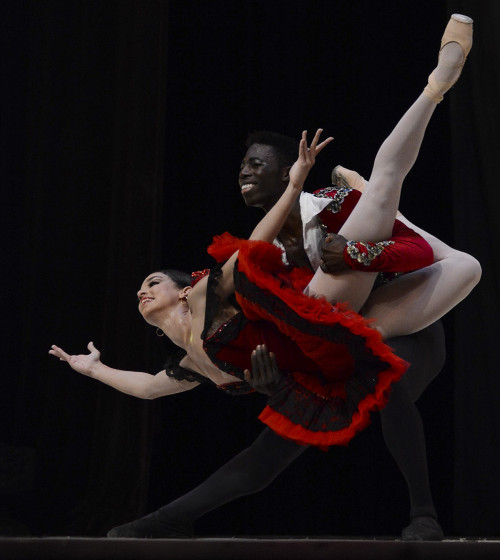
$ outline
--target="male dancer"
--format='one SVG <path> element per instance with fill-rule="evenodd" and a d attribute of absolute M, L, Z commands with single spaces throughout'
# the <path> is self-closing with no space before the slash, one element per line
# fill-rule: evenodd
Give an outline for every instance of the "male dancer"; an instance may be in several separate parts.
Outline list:
<path fill-rule="evenodd" d="M 411 365 L 402 380 L 393 386 L 389 403 L 381 412 L 383 434 L 387 446 L 406 480 L 410 496 L 410 525 L 401 531 L 403 540 L 441 540 L 443 536 L 431 495 L 427 464 L 424 432 L 421 417 L 414 403 L 442 368 L 445 358 L 445 343 L 442 323 L 438 321 L 420 332 L 388 340 L 387 344 L 393 348 L 396 354 L 408 361 Z M 325 229 L 329 214 L 345 215 L 351 209 L 349 197 L 354 198 L 363 185 L 363 180 L 357 173 L 338 167 L 332 177 L 335 183 L 334 188 L 323 189 L 313 194 L 303 193 L 295 205 L 277 238 L 277 244 L 281 246 L 290 264 L 316 269 L 320 265 L 325 272 L 337 273 L 347 268 L 381 273 L 381 277 L 418 268 L 418 263 L 413 261 L 413 257 L 421 258 L 418 252 L 412 251 L 412 237 L 395 238 L 391 243 L 364 244 L 350 243 L 336 233 L 347 216 L 331 224 L 335 231 Z M 261 131 L 249 135 L 246 142 L 247 150 L 240 167 L 239 182 L 245 202 L 248 206 L 260 207 L 267 212 L 274 204 L 288 184 L 288 171 L 294 160 L 293 155 L 297 148 L 297 140 L 272 132 Z M 256 372 L 266 379 L 264 385 L 259 376 L 253 382 L 255 389 L 267 393 L 274 382 L 272 372 Z M 449 259 L 457 258 L 457 253 L 451 249 Z M 320 253 L 325 233 L 327 237 Z M 349 186 L 356 185 L 356 190 Z M 255 361 L 254 376 L 257 365 Z"/>

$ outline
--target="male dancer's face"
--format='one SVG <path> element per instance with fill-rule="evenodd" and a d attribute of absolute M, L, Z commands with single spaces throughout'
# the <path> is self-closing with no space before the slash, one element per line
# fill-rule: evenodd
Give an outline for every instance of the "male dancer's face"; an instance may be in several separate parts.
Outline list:
<path fill-rule="evenodd" d="M 272 146 L 261 144 L 252 144 L 248 149 L 241 163 L 239 177 L 239 183 L 243 197 L 247 206 L 262 207 L 266 212 L 274 205 L 286 188 L 288 181 L 288 172 L 291 167 L 280 167 L 278 159 Z"/>

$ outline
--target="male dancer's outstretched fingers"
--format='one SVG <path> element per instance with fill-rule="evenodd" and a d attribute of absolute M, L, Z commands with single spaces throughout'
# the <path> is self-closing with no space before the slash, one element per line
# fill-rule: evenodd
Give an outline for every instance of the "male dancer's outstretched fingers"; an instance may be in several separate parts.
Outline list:
<path fill-rule="evenodd" d="M 258 345 L 251 355 L 252 371 L 248 369 L 244 371 L 245 380 L 258 392 L 269 395 L 273 393 L 277 385 L 283 377 L 277 365 L 275 355 L 267 350 L 266 345 Z"/>

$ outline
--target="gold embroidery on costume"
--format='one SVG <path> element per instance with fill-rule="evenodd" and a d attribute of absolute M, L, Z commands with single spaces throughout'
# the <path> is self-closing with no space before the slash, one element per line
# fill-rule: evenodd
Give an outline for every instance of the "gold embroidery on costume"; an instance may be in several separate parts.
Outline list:
<path fill-rule="evenodd" d="M 394 241 L 383 241 L 374 243 L 370 243 L 351 241 L 347 241 L 347 252 L 351 258 L 366 266 L 370 265 L 374 259 L 380 256 L 386 246 L 394 244 Z"/>
<path fill-rule="evenodd" d="M 345 198 L 353 189 L 349 187 L 340 187 L 335 186 L 331 187 L 327 187 L 317 192 L 313 195 L 320 198 L 328 198 L 332 200 L 332 202 L 325 209 L 333 213 L 338 213 L 341 209 L 342 204 Z M 333 192 L 335 193 L 333 197 L 327 195 Z"/>

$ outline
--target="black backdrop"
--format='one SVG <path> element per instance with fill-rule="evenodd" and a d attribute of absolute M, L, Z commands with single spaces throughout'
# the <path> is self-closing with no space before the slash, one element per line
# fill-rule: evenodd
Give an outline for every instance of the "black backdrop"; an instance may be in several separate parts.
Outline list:
<path fill-rule="evenodd" d="M 264 404 L 260 396 L 233 398 L 205 389 L 152 402 L 140 402 L 76 374 L 46 354 L 52 342 L 79 353 L 91 339 L 103 352 L 103 361 L 116 367 L 159 371 L 165 349 L 136 311 L 135 294 L 144 275 L 163 265 L 192 271 L 212 264 L 204 249 L 214 233 L 248 234 L 261 213 L 243 206 L 236 179 L 247 131 L 265 128 L 297 136 L 303 128 L 321 127 L 336 138 L 310 174 L 309 188 L 328 185 L 331 168 L 338 162 L 367 174 L 378 145 L 423 86 L 435 62 L 439 40 L 450 13 L 463 12 L 475 18 L 475 44 L 460 83 L 435 112 L 418 163 L 408 178 L 400 207 L 411 220 L 482 261 L 484 279 L 467 300 L 446 317 L 448 365 L 419 402 L 427 430 L 431 476 L 439 514 L 448 535 L 497 536 L 500 519 L 498 479 L 500 421 L 496 347 L 497 323 L 499 172 L 499 40 L 500 2 L 466 0 L 298 1 L 4 0 L 1 5 L 2 66 L 1 107 L 3 309 L 0 447 L 0 487 L 2 534 L 21 532 L 37 535 L 102 535 L 110 527 L 162 505 L 193 486 L 254 439 L 262 427 L 255 417 Z M 265 492 L 239 500 L 203 518 L 197 525 L 198 535 L 288 534 L 396 535 L 408 519 L 406 486 L 383 444 L 377 415 L 372 425 L 346 448 L 307 452 Z"/>

